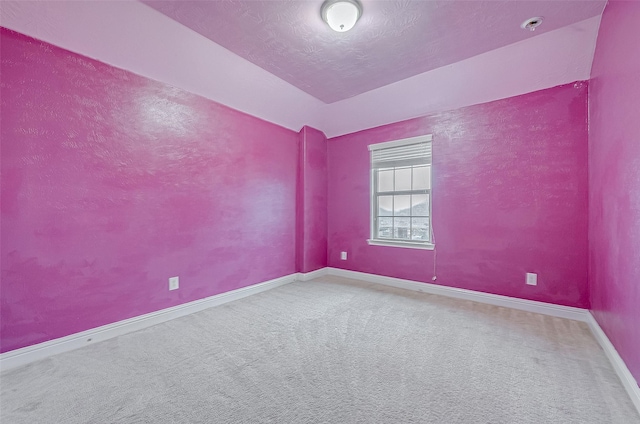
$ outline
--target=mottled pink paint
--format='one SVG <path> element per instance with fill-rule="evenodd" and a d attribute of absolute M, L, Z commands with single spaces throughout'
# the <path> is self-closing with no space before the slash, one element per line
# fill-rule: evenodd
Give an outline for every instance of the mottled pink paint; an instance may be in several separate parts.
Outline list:
<path fill-rule="evenodd" d="M 2 29 L 0 33 L 2 53 L 1 204 L 1 351 L 7 351 L 289 274 L 295 272 L 295 211 L 298 134 L 176 88 L 171 87 Z M 168 277 L 180 275 L 180 290 L 168 292 Z"/>
<path fill-rule="evenodd" d="M 640 51 L 637 47 L 638 35 L 637 24 L 640 20 L 640 2 L 610 1 L 604 12 L 598 38 L 590 85 L 590 134 L 589 145 L 590 221 L 589 225 L 590 253 L 589 281 L 591 305 L 595 317 L 636 379 L 640 381 L 640 121 Z"/>
<path fill-rule="evenodd" d="M 330 139 L 328 143 L 329 195 L 328 266 L 427 282 L 431 281 L 435 264 L 438 284 L 578 307 L 588 307 L 587 275 L 587 82 L 577 82 L 520 96 L 405 121 Z M 393 247 L 368 246 L 366 240 L 369 236 L 369 154 L 366 145 L 423 134 L 433 134 L 433 220 L 437 252 Z M 538 286 L 525 285 L 525 272 L 538 272 Z M 340 250 L 349 253 L 347 262 L 339 259 Z"/>
<path fill-rule="evenodd" d="M 78 1 L 72 0 L 44 1 L 0 0 L 0 26 L 4 27 L 100 61 L 205 97 L 235 109 L 296 131 L 306 124 L 317 127 L 312 119 L 322 102 L 179 23 L 136 0 L 110 1 Z"/>
<path fill-rule="evenodd" d="M 323 133 L 306 125 L 299 133 L 299 143 L 300 147 L 299 156 L 297 203 L 297 247 L 296 256 L 297 270 L 304 273 L 326 267 L 327 263 L 327 139 Z"/>

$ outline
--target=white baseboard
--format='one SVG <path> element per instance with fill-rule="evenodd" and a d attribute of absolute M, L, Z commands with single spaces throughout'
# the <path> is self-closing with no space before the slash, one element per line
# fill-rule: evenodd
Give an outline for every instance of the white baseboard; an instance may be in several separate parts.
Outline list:
<path fill-rule="evenodd" d="M 611 363 L 632 401 L 640 414 L 640 388 L 624 362 L 591 313 L 585 309 L 571 307 L 515 298 L 469 290 L 359 272 L 327 267 L 307 273 L 296 273 L 217 295 L 143 315 L 38 344 L 0 354 L 0 370 L 6 370 L 51 356 L 138 330 L 255 294 L 296 281 L 307 281 L 327 275 L 332 275 L 375 283 L 398 288 L 467 300 L 563 318 L 586 322 Z"/>
<path fill-rule="evenodd" d="M 124 320 L 102 326 L 60 338 L 29 346 L 0 354 L 0 370 L 6 370 L 51 356 L 115 337 L 142 329 L 177 318 L 249 296 L 296 281 L 298 276 L 296 273 L 216 295 Z"/>
<path fill-rule="evenodd" d="M 307 281 L 327 275 L 328 273 L 329 268 L 325 267 L 317 270 L 306 273 L 298 273 L 297 276 L 298 274 L 297 280 L 300 281 Z"/>
<path fill-rule="evenodd" d="M 587 322 L 594 336 L 604 351 L 626 390 L 639 413 L 640 413 L 640 387 L 613 345 L 599 325 L 594 316 L 590 312 L 589 317 Z"/>
<path fill-rule="evenodd" d="M 380 284 L 404 289 L 483 303 L 547 315 L 580 321 L 587 322 L 590 315 L 589 311 L 585 309 L 559 305 L 505 296 L 458 288 L 414 281 L 359 272 L 335 268 L 328 268 L 328 274 Z"/>
<path fill-rule="evenodd" d="M 587 323 L 596 339 L 604 351 L 627 392 L 640 414 L 640 389 L 635 379 L 618 353 L 589 310 L 578 308 L 492 294 L 469 290 L 407 280 L 335 268 L 328 268 L 328 275 L 332 275 L 375 283 L 404 289 L 462 299 L 557 317 L 570 319 Z"/>

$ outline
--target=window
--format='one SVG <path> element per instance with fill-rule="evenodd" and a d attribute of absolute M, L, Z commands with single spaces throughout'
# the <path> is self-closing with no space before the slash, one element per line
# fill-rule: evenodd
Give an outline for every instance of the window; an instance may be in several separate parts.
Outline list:
<path fill-rule="evenodd" d="M 371 237 L 368 244 L 429 249 L 434 248 L 431 221 L 431 135 L 369 145 L 371 156 Z"/>

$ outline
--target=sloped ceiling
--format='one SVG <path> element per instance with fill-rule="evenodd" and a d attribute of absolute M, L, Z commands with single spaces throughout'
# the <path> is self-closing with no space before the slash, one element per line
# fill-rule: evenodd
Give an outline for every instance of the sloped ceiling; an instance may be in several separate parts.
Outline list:
<path fill-rule="evenodd" d="M 363 0 L 363 17 L 351 31 L 342 34 L 330 30 L 320 18 L 320 1 L 280 0 L 252 1 L 235 0 L 213 1 L 190 1 L 143 0 L 146 4 L 326 103 L 338 101 L 529 38 L 534 35 L 523 30 L 518 26 L 528 18 L 543 15 L 546 19 L 535 35 L 545 33 L 601 14 L 606 1 L 485 1 Z"/>
<path fill-rule="evenodd" d="M 0 25 L 118 67 L 185 89 L 247 113 L 297 131 L 306 124 L 324 131 L 330 137 L 404 119 L 517 95 L 589 77 L 599 22 L 605 1 L 591 1 L 435 2 L 416 0 L 363 1 L 365 14 L 352 33 L 340 34 L 331 32 L 318 17 L 322 0 L 296 1 L 227 1 L 197 2 L 200 6 L 222 8 L 212 17 L 224 30 L 205 36 L 177 21 L 182 20 L 196 26 L 192 1 L 178 1 L 148 5 L 137 1 L 21 1 L 3 0 L 0 4 Z M 533 34 L 518 27 L 526 18 L 545 15 L 545 23 Z M 275 11 L 288 5 L 302 14 L 292 16 Z M 168 15 L 183 7 L 189 12 L 172 19 Z M 407 34 L 394 27 L 406 21 Z M 242 28 L 233 26 L 233 19 L 241 21 Z"/>

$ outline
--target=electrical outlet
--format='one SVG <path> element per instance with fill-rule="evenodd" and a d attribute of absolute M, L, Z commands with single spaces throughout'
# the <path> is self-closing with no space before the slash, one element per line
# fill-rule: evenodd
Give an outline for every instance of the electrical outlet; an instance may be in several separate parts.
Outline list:
<path fill-rule="evenodd" d="M 537 284 L 537 274 L 535 273 L 527 273 L 526 276 L 526 284 L 536 286 Z"/>
<path fill-rule="evenodd" d="M 347 253 L 346 251 L 342 251 L 341 254 L 341 260 L 347 260 Z"/>
<path fill-rule="evenodd" d="M 175 290 L 179 288 L 179 277 L 177 276 L 175 277 L 170 277 L 169 280 L 169 290 Z"/>

